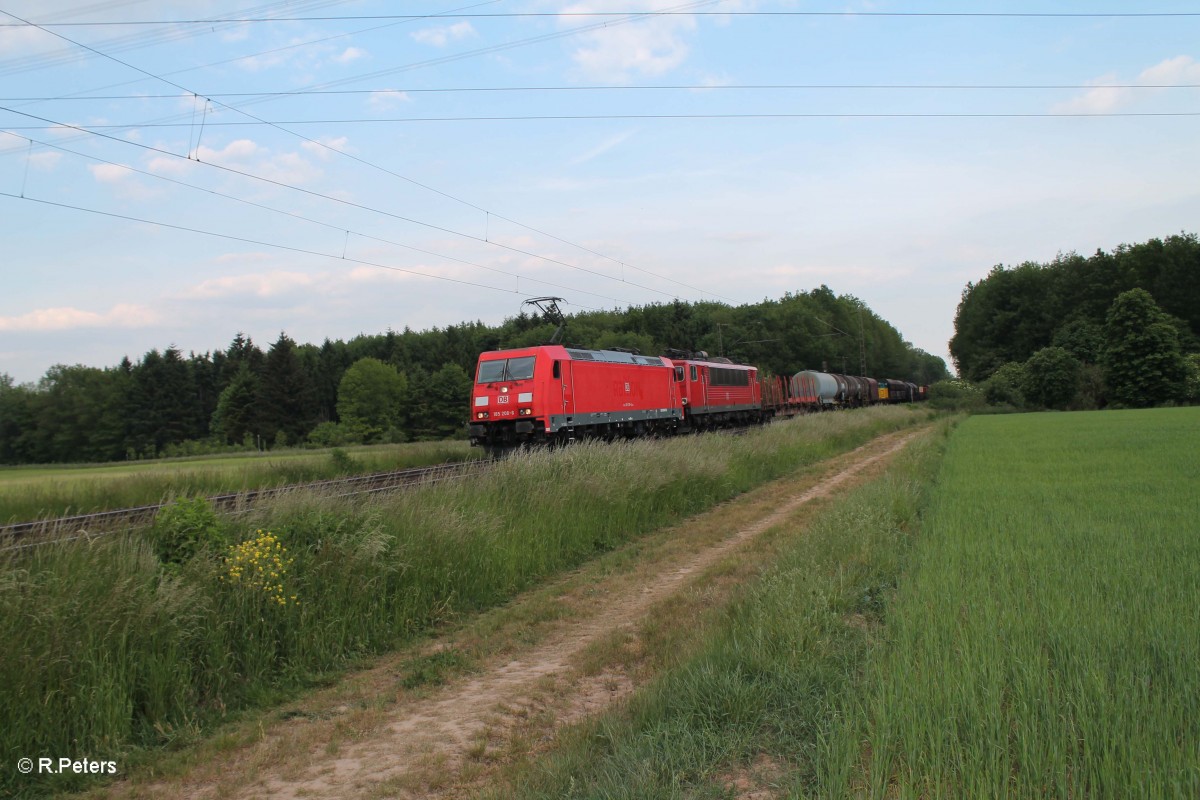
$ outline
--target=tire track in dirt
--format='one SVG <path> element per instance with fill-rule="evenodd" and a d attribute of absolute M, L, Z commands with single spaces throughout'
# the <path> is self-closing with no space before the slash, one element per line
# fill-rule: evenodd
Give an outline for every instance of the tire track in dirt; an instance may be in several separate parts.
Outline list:
<path fill-rule="evenodd" d="M 490 743 L 501 743 L 516 735 L 532 735 L 547 742 L 556 728 L 600 711 L 634 691 L 634 682 L 620 671 L 606 670 L 597 675 L 584 675 L 575 664 L 588 647 L 623 629 L 632 629 L 658 603 L 682 590 L 685 583 L 807 504 L 861 481 L 928 428 L 889 433 L 828 462 L 826 474 L 805 490 L 711 546 L 663 562 L 651 578 L 601 594 L 586 619 L 562 623 L 562 629 L 504 663 L 486 666 L 482 672 L 456 680 L 423 698 L 401 698 L 365 736 L 334 747 L 305 745 L 309 750 L 298 765 L 294 751 L 281 760 L 262 756 L 252 784 L 189 786 L 188 795 L 296 800 L 317 798 L 442 796 L 481 785 L 491 767 L 483 756 Z M 286 733 L 269 732 L 257 747 L 287 751 Z"/>

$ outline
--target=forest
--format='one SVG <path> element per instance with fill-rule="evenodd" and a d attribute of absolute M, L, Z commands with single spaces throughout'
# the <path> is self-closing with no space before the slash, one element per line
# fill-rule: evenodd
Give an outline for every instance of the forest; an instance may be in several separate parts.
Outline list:
<path fill-rule="evenodd" d="M 173 345 L 108 368 L 56 365 L 35 384 L 18 384 L 0 373 L 0 464 L 104 462 L 312 444 L 317 446 L 446 438 L 462 435 L 476 358 L 483 351 L 545 343 L 555 326 L 523 311 L 495 327 L 472 321 L 418 332 L 410 329 L 300 345 L 283 333 L 265 349 L 239 332 L 226 348 L 185 355 Z M 736 307 L 718 303 L 676 302 L 569 315 L 563 339 L 567 344 L 587 348 L 623 347 L 658 355 L 668 348 L 699 350 L 756 365 L 769 374 L 788 374 L 806 368 L 858 374 L 865 355 L 866 374 L 929 384 L 949 376 L 944 361 L 906 343 L 897 330 L 851 295 L 838 296 L 823 285 L 811 291 Z"/>
<path fill-rule="evenodd" d="M 966 285 L 957 311 L 950 349 L 959 377 L 981 386 L 988 402 L 1023 407 L 1072 408 L 1137 407 L 1200 401 L 1200 241 L 1195 234 L 1183 233 L 1084 257 L 1074 253 L 1061 255 L 1048 264 L 1027 262 L 1015 267 L 995 266 L 983 280 Z"/>

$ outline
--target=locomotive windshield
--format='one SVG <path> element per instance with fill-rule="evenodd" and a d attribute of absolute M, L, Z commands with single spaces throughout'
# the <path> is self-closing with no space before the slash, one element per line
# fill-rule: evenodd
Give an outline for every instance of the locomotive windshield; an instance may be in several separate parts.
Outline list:
<path fill-rule="evenodd" d="M 487 361 L 480 362 L 477 377 L 477 383 L 481 384 L 508 381 L 525 380 L 533 377 L 535 360 L 533 356 Z"/>

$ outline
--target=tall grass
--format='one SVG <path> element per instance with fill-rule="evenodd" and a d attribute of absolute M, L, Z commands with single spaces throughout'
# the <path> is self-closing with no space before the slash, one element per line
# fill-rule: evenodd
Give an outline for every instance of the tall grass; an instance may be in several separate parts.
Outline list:
<path fill-rule="evenodd" d="M 872 661 L 863 692 L 844 703 L 845 725 L 830 740 L 822 794 L 882 797 L 1200 797 L 1200 526 L 1199 408 L 971 418 L 951 443 L 912 569 L 888 615 L 887 644 Z"/>
<path fill-rule="evenodd" d="M 203 496 L 244 491 L 331 478 L 350 473 L 367 473 L 458 461 L 481 456 L 465 442 L 447 441 L 358 447 L 332 451 L 285 451 L 180 459 L 167 459 L 110 465 L 46 466 L 0 468 L 0 524 L 104 510 L 154 504 L 171 497 Z"/>
<path fill-rule="evenodd" d="M 279 605 L 270 593 L 236 582 L 220 553 L 204 552 L 181 567 L 163 568 L 147 542 L 136 536 L 40 547 L 4 565 L 0 577 L 0 673 L 0 762 L 12 764 L 20 757 L 114 758 L 125 767 L 140 749 L 185 742 L 228 710 L 269 703 L 367 654 L 385 651 L 437 622 L 495 605 L 547 577 L 689 513 L 699 511 L 762 482 L 928 417 L 904 408 L 805 417 L 739 437 L 711 436 L 613 446 L 582 446 L 514 458 L 467 482 L 437 484 L 367 502 L 294 493 L 258 508 L 251 518 L 224 519 L 226 538 L 236 542 L 254 538 L 259 529 L 277 534 L 293 560 L 277 580 L 299 603 Z M 79 785 L 85 776 L 27 776 L 0 770 L 0 790 L 33 793 Z"/>

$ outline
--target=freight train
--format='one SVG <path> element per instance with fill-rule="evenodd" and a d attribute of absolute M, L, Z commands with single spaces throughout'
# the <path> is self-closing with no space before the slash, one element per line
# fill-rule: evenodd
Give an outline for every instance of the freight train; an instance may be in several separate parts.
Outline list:
<path fill-rule="evenodd" d="M 484 353 L 479 357 L 471 399 L 470 442 L 496 454 L 525 445 L 562 444 L 582 438 L 611 439 L 673 434 L 766 423 L 773 418 L 812 411 L 866 406 L 878 403 L 906 403 L 925 399 L 926 387 L 903 381 L 802 371 L 791 376 L 762 379 L 757 368 L 701 353 L 671 351 L 666 356 L 649 356 L 630 351 L 585 349 L 552 344 Z"/>

